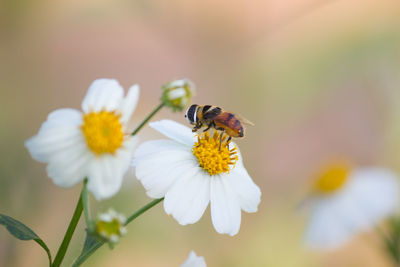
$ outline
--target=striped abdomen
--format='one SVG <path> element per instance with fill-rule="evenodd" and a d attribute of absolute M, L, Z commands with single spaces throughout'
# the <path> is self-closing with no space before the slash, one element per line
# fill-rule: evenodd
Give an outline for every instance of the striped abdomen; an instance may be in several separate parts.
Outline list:
<path fill-rule="evenodd" d="M 244 129 L 239 119 L 236 118 L 234 114 L 227 112 L 223 112 L 214 118 L 214 122 L 217 127 L 223 128 L 228 135 L 234 137 L 243 137 L 244 135 Z"/>

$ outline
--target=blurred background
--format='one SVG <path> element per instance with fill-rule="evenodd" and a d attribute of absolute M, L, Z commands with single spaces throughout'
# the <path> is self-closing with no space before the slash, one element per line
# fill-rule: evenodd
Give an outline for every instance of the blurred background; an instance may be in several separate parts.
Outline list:
<path fill-rule="evenodd" d="M 158 205 L 128 226 L 128 234 L 112 252 L 105 245 L 86 262 L 84 266 L 180 266 L 193 248 L 211 266 L 390 266 L 378 237 L 371 233 L 362 234 L 340 249 L 333 251 L 311 251 L 302 245 L 302 234 L 308 214 L 295 208 L 307 193 L 313 173 L 322 163 L 339 156 L 361 166 L 372 165 L 386 166 L 400 172 L 400 30 L 400 3 L 395 0 L 241 0 L 237 1 L 219 0 L 188 1 L 182 0 L 85 0 L 0 0 L 0 152 L 0 212 L 23 221 L 46 241 L 53 253 L 57 250 L 71 217 L 81 189 L 79 185 L 67 190 L 55 186 L 46 174 L 45 165 L 35 162 L 24 147 L 24 141 L 36 133 L 49 112 L 57 108 L 70 107 L 78 109 L 89 85 L 95 78 L 117 78 L 125 88 L 136 82 L 141 85 L 141 98 L 131 123 L 132 130 L 159 102 L 161 84 L 177 78 L 188 77 L 198 86 L 193 103 L 217 105 L 245 116 L 257 125 L 247 130 L 247 138 L 238 141 L 247 169 L 264 194 L 257 214 L 242 213 L 242 223 L 239 235 L 232 237 L 217 234 L 213 228 L 208 209 L 199 223 L 182 227 Z M 16 240 L 1 226 L 0 231 L 0 266 L 47 266 L 47 256 L 36 243 Z M 131 170 L 127 175 L 121 193 L 109 200 L 97 203 L 92 198 L 91 205 L 93 213 L 106 210 L 111 206 L 127 215 L 150 201 Z M 69 266 L 80 251 L 84 235 L 76 234 L 63 266 Z M 154 119 L 170 118 L 186 124 L 183 114 L 164 109 Z M 150 128 L 145 128 L 139 135 L 142 141 L 162 137 Z M 83 233 L 83 219 L 77 232 Z"/>

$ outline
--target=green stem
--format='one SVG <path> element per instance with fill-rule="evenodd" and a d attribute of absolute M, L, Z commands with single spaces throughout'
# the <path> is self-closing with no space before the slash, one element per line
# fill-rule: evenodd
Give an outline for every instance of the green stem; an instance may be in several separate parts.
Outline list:
<path fill-rule="evenodd" d="M 135 212 L 130 216 L 127 218 L 127 222 L 124 224 L 127 225 L 132 221 L 138 217 L 149 209 L 156 205 L 164 199 L 165 198 L 159 198 L 161 199 L 156 199 L 150 202 L 146 205 L 141 208 Z"/>
<path fill-rule="evenodd" d="M 97 241 L 97 243 L 93 244 L 90 248 L 82 253 L 74 263 L 72 266 L 75 267 L 75 266 L 79 266 L 88 258 L 98 249 L 106 242 L 102 241 Z M 131 216 L 129 216 L 125 225 L 127 225 L 145 212 L 156 205 L 161 202 L 164 198 L 159 198 L 161 199 L 156 199 L 150 202 L 138 210 L 134 212 Z"/>
<path fill-rule="evenodd" d="M 83 185 L 82 194 L 82 198 L 83 210 L 85 218 L 86 225 L 90 233 L 91 232 L 93 231 L 93 225 L 91 219 L 90 221 L 89 209 L 88 196 L 87 183 L 87 179 L 85 179 Z"/>
<path fill-rule="evenodd" d="M 132 133 L 131 135 L 136 135 L 143 126 L 164 106 L 164 103 L 160 103 L 144 120 L 142 122 Z"/>
<path fill-rule="evenodd" d="M 62 242 L 55 257 L 52 267 L 56 267 L 60 266 L 61 263 L 64 258 L 73 234 L 79 221 L 83 209 L 82 202 L 82 193 L 77 204 L 69 225 Z"/>
<path fill-rule="evenodd" d="M 106 242 L 103 241 L 98 241 L 98 242 L 94 244 L 87 250 L 83 252 L 73 264 L 72 267 L 77 267 L 79 266 L 88 258 L 98 249 Z"/>

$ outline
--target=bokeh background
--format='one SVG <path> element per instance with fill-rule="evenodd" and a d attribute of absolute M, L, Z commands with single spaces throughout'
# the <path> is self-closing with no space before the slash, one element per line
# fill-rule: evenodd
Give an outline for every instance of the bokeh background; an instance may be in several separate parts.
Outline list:
<path fill-rule="evenodd" d="M 302 243 L 302 233 L 308 214 L 295 208 L 307 193 L 313 173 L 322 164 L 334 158 L 344 158 L 358 165 L 380 165 L 400 171 L 400 86 L 400 3 L 396 0 L 242 0 L 238 1 L 220 0 L 187 1 L 183 0 L 71 0 L 0 0 L 0 211 L 23 221 L 48 243 L 51 250 L 55 253 L 67 227 L 81 189 L 79 185 L 67 190 L 55 186 L 45 173 L 45 165 L 35 162 L 24 147 L 24 141 L 36 133 L 50 111 L 64 107 L 79 108 L 88 87 L 95 78 L 117 78 L 125 88 L 136 82 L 141 85 L 141 99 L 131 122 L 132 130 L 159 102 L 161 84 L 173 79 L 187 77 L 197 84 L 197 94 L 193 102 L 203 104 L 215 104 L 248 117 L 256 126 L 248 129 L 246 138 L 238 141 L 248 170 L 263 192 L 262 201 L 257 214 L 243 214 L 240 232 L 234 237 L 219 235 L 213 230 L 208 209 L 199 223 L 182 227 L 158 205 L 128 226 L 128 234 L 112 252 L 105 246 L 86 262 L 84 266 L 180 266 L 192 249 L 205 258 L 209 266 L 390 266 L 378 237 L 372 233 L 362 234 L 340 249 L 333 251 L 319 251 L 306 249 Z M 47 266 L 47 256 L 36 243 L 16 240 L 2 227 L 0 233 L 0 266 Z M 105 211 L 111 206 L 121 212 L 129 214 L 149 201 L 141 185 L 136 180 L 131 170 L 127 175 L 121 192 L 113 199 L 97 203 L 91 198 L 91 212 Z M 76 234 L 63 266 L 69 266 L 80 251 L 84 235 Z M 154 119 L 170 118 L 186 124 L 183 114 L 164 109 Z M 142 141 L 162 137 L 148 127 L 139 134 Z M 83 219 L 77 232 L 83 233 Z"/>

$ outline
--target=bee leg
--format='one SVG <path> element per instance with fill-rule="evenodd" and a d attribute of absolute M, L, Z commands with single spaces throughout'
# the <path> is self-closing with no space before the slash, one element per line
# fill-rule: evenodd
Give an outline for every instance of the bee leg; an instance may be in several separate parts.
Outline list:
<path fill-rule="evenodd" d="M 221 127 L 216 127 L 215 123 L 214 125 L 213 123 L 214 128 L 219 131 L 221 131 L 220 138 L 219 151 L 221 150 L 222 138 L 224 134 L 225 129 Z"/>
<path fill-rule="evenodd" d="M 232 138 L 230 135 L 229 138 L 228 138 L 226 143 L 228 148 L 229 148 L 229 145 Z"/>
<path fill-rule="evenodd" d="M 204 130 L 202 131 L 204 132 L 208 131 L 212 126 L 212 124 L 209 124 L 207 128 Z"/>
<path fill-rule="evenodd" d="M 222 138 L 224 134 L 224 131 L 221 131 L 220 137 L 219 150 L 220 151 L 221 150 Z"/>

